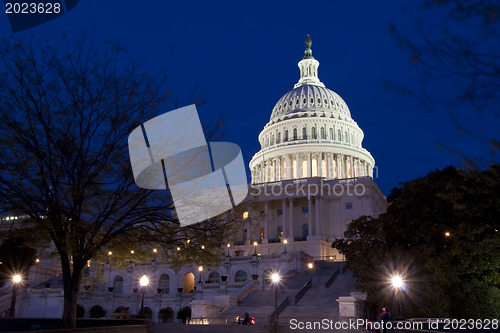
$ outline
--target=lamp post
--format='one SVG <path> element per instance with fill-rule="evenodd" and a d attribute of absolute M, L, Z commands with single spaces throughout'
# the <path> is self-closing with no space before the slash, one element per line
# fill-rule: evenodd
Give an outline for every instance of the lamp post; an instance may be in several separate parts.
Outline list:
<path fill-rule="evenodd" d="M 274 284 L 274 293 L 275 303 L 274 320 L 274 324 L 275 332 L 277 331 L 278 319 L 278 287 L 280 280 L 281 276 L 277 273 L 273 273 L 271 276 L 272 281 Z"/>
<path fill-rule="evenodd" d="M 258 244 L 257 241 L 255 241 L 253 242 L 254 248 L 254 255 L 257 255 L 256 250 Z"/>
<path fill-rule="evenodd" d="M 309 262 L 307 266 L 308 268 L 310 281 L 312 281 L 312 270 L 314 267 L 313 263 L 311 261 L 310 264 Z"/>
<path fill-rule="evenodd" d="M 9 315 L 12 319 L 13 318 L 15 317 L 16 309 L 16 304 L 17 292 L 18 286 L 21 281 L 22 280 L 21 275 L 17 274 L 12 277 L 13 289 L 11 300 L 11 305 L 9 311 Z"/>
<path fill-rule="evenodd" d="M 402 313 L 401 292 L 404 286 L 404 282 L 402 277 L 399 275 L 394 275 L 391 280 L 392 285 L 394 289 L 398 299 L 398 305 L 399 307 L 398 312 L 398 316 L 394 319 L 400 320 L 404 320 Z"/>
<path fill-rule="evenodd" d="M 199 281 L 197 282 L 202 283 L 202 275 L 203 267 L 201 264 L 198 268 L 199 272 Z"/>
<path fill-rule="evenodd" d="M 140 318 L 145 318 L 144 309 L 144 302 L 145 290 L 148 284 L 149 284 L 149 280 L 147 276 L 145 275 L 143 275 L 140 280 L 140 283 L 142 292 L 141 303 L 141 307 L 139 315 Z"/>
<path fill-rule="evenodd" d="M 288 243 L 287 239 L 285 239 L 283 240 L 284 246 L 284 253 L 287 253 L 286 246 L 287 242 Z"/>
<path fill-rule="evenodd" d="M 227 245 L 227 256 L 225 257 L 230 257 L 230 252 L 229 252 L 231 245 L 230 243 L 227 243 L 226 247 Z"/>

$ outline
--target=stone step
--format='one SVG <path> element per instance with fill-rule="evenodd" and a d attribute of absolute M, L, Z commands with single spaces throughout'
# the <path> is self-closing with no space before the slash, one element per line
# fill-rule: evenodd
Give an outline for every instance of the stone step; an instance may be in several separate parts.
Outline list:
<path fill-rule="evenodd" d="M 272 325 L 254 325 L 250 326 L 242 325 L 194 325 L 172 324 L 155 324 L 154 333 L 216 333 L 234 333 L 232 332 L 244 333 L 248 332 L 255 333 L 286 333 L 299 331 L 304 333 L 321 332 L 326 331 L 323 329 L 318 330 L 296 329 L 292 329 L 287 322 L 286 325 L 282 325 L 275 327 Z M 359 333 L 363 331 L 351 330 L 335 330 L 336 333 Z"/>

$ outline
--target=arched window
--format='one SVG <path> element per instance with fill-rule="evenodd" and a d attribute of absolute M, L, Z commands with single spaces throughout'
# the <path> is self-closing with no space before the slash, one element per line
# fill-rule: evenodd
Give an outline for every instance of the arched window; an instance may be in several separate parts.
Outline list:
<path fill-rule="evenodd" d="M 211 272 L 208 277 L 208 283 L 219 283 L 220 281 L 220 274 L 217 272 Z"/>
<path fill-rule="evenodd" d="M 284 141 L 284 142 L 288 141 L 289 135 L 289 134 L 288 130 L 285 130 Z"/>
<path fill-rule="evenodd" d="M 235 278 L 235 282 L 243 282 L 247 281 L 247 273 L 245 271 L 241 270 L 240 270 L 236 272 Z"/>
<path fill-rule="evenodd" d="M 159 278 L 159 282 L 158 289 L 161 289 L 161 293 L 164 294 L 169 294 L 170 278 L 168 274 L 162 274 Z"/>
<path fill-rule="evenodd" d="M 312 127 L 312 138 L 315 139 L 317 138 L 316 129 L 315 127 Z"/>
<path fill-rule="evenodd" d="M 113 291 L 116 293 L 123 293 L 123 284 L 124 280 L 122 276 L 119 275 L 115 277 L 113 283 Z"/>
<path fill-rule="evenodd" d="M 329 129 L 330 140 L 334 140 L 334 132 L 332 128 Z"/>
<path fill-rule="evenodd" d="M 339 128 L 337 138 L 338 141 L 342 141 L 342 138 L 341 131 Z"/>
<path fill-rule="evenodd" d="M 270 138 L 266 137 L 265 142 L 265 147 L 268 147 L 269 145 L 269 139 Z"/>
<path fill-rule="evenodd" d="M 303 224 L 302 227 L 302 237 L 306 240 L 309 233 L 309 229 L 308 224 Z"/>
<path fill-rule="evenodd" d="M 307 131 L 306 127 L 303 127 L 302 130 L 302 137 L 303 139 L 307 139 Z"/>
<path fill-rule="evenodd" d="M 325 134 L 325 128 L 323 127 L 321 127 L 320 131 L 321 139 L 326 139 Z"/>
<path fill-rule="evenodd" d="M 278 135 L 277 139 L 277 143 L 278 145 L 281 141 L 281 132 L 279 132 Z"/>
<path fill-rule="evenodd" d="M 345 140 L 348 144 L 349 140 L 349 137 L 347 131 L 345 133 Z"/>
<path fill-rule="evenodd" d="M 293 139 L 296 140 L 297 140 L 297 130 L 295 127 L 293 130 Z"/>
<path fill-rule="evenodd" d="M 275 144 L 275 137 L 276 136 L 272 135 L 271 140 L 271 146 Z"/>

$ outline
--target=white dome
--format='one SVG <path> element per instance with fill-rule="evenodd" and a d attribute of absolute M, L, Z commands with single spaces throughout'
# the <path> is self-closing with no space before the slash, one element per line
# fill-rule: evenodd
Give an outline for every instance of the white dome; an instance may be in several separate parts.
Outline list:
<path fill-rule="evenodd" d="M 270 121 L 272 123 L 298 116 L 311 116 L 333 118 L 350 121 L 351 115 L 348 107 L 344 100 L 336 93 L 329 89 L 318 85 L 309 85 L 305 84 L 291 90 L 282 96 L 273 108 Z"/>
<path fill-rule="evenodd" d="M 274 182 L 284 180 L 314 177 L 321 177 L 327 179 L 345 179 L 372 176 L 375 161 L 369 152 L 361 146 L 364 136 L 363 132 L 352 118 L 349 108 L 345 102 L 338 94 L 327 88 L 318 78 L 319 61 L 312 57 L 311 41 L 308 35 L 306 42 L 305 56 L 298 64 L 300 72 L 300 78 L 293 89 L 284 94 L 275 105 L 272 111 L 270 119 L 260 134 L 259 139 L 261 150 L 254 155 L 250 163 L 253 184 Z"/>

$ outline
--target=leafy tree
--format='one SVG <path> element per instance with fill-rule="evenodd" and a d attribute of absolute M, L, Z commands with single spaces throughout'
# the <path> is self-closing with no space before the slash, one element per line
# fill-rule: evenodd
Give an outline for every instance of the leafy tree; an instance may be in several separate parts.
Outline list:
<path fill-rule="evenodd" d="M 404 184 L 401 188 L 394 189 L 388 198 L 389 206 L 387 212 L 376 218 L 362 217 L 352 222 L 344 238 L 331 244 L 346 256 L 347 264 L 357 278 L 360 289 L 367 292 L 369 305 L 378 307 L 393 303 L 395 294 L 390 285 L 390 277 L 395 274 L 401 274 L 406 280 L 407 289 L 402 296 L 406 315 L 421 317 L 496 318 L 500 315 L 500 239 L 500 165 L 495 165 L 485 171 L 461 171 L 452 167 L 430 173 L 426 176 Z"/>
<path fill-rule="evenodd" d="M 182 229 L 174 216 L 174 207 L 169 191 L 154 191 L 138 188 L 135 184 L 128 156 L 127 139 L 133 128 L 161 113 L 170 92 L 164 88 L 164 76 L 152 78 L 140 71 L 137 65 L 117 43 L 106 43 L 103 47 L 83 38 L 73 43 L 67 42 L 67 46 L 54 48 L 48 43 L 37 44 L 20 41 L 5 41 L 1 48 L 0 75 L 0 147 L 2 154 L 0 161 L 0 205 L 4 210 L 22 212 L 30 218 L 17 228 L 47 236 L 54 244 L 61 262 L 64 288 L 64 306 L 63 319 L 65 327 L 75 327 L 78 293 L 82 279 L 82 272 L 88 261 L 106 253 L 109 247 L 123 248 L 125 254 L 126 245 L 155 241 L 170 249 L 203 241 L 207 247 L 231 231 L 226 222 L 232 219 L 215 219 Z M 136 250 L 147 249 L 147 245 L 139 245 Z M 195 250 L 190 257 L 197 256 Z"/>
<path fill-rule="evenodd" d="M 459 133 L 468 135 L 480 145 L 476 156 L 472 156 L 462 151 L 457 147 L 447 148 L 463 157 L 466 167 L 483 167 L 491 162 L 499 163 L 500 140 L 499 133 L 500 77 L 500 45 L 498 41 L 500 37 L 500 4 L 496 1 L 428 0 L 421 3 L 422 11 L 408 10 L 409 22 L 415 22 L 412 29 L 401 26 L 393 25 L 389 28 L 401 46 L 409 51 L 411 60 L 420 72 L 419 89 L 404 87 L 403 91 L 418 98 L 422 105 L 434 111 L 444 106 L 457 126 Z"/>

